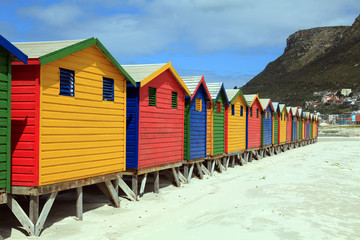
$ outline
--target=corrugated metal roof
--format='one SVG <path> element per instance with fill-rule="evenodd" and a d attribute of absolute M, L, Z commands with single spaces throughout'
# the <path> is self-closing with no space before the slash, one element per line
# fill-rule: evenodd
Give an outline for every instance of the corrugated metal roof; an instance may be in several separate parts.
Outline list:
<path fill-rule="evenodd" d="M 225 90 L 229 100 L 231 102 L 236 95 L 237 95 L 240 90 L 241 89 L 227 89 Z"/>
<path fill-rule="evenodd" d="M 219 82 L 217 83 L 207 83 L 207 85 L 210 95 L 212 99 L 216 99 L 217 96 L 220 90 L 223 83 Z"/>
<path fill-rule="evenodd" d="M 293 107 L 291 108 L 292 110 L 293 115 L 295 115 L 298 109 L 297 107 Z"/>
<path fill-rule="evenodd" d="M 288 114 L 292 108 L 293 107 L 286 107 Z"/>
<path fill-rule="evenodd" d="M 202 76 L 184 76 L 186 77 L 181 77 L 181 78 L 190 91 L 192 96 L 193 94 L 202 78 Z"/>
<path fill-rule="evenodd" d="M 245 94 L 244 97 L 248 104 L 250 107 L 250 105 L 254 99 L 257 95 L 258 94 Z"/>
<path fill-rule="evenodd" d="M 268 99 L 260 99 L 261 104 L 265 110 L 266 106 L 267 107 L 270 102 L 270 99 L 266 98 Z"/>
<path fill-rule="evenodd" d="M 282 113 L 285 107 L 285 104 L 279 104 L 280 113 Z"/>
<path fill-rule="evenodd" d="M 273 105 L 276 112 L 279 106 L 279 102 L 274 102 L 272 103 Z"/>
<path fill-rule="evenodd" d="M 158 70 L 165 65 L 166 65 L 166 63 L 162 63 L 160 64 L 148 64 L 128 65 L 121 65 L 125 70 L 127 73 L 131 75 L 133 79 L 137 82 L 140 82 L 147 77 Z"/>
<path fill-rule="evenodd" d="M 53 41 L 33 42 L 16 42 L 12 44 L 14 45 L 27 55 L 28 55 L 28 58 L 38 58 L 48 54 L 64 48 L 80 42 L 85 40 L 87 39 L 84 39 L 80 40 L 75 40 L 57 41 Z"/>

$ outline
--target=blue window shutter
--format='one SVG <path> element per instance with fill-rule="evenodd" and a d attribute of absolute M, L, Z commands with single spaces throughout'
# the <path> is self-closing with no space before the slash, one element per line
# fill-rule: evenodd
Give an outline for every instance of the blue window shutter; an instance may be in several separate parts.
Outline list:
<path fill-rule="evenodd" d="M 241 106 L 240 115 L 241 116 L 243 116 L 243 106 Z"/>
<path fill-rule="evenodd" d="M 104 76 L 103 81 L 103 100 L 106 101 L 114 101 L 114 80 L 109 78 L 105 78 Z"/>
<path fill-rule="evenodd" d="M 234 104 L 231 105 L 232 109 L 232 115 L 235 115 L 235 108 Z"/>
<path fill-rule="evenodd" d="M 75 88 L 75 84 L 74 86 L 75 80 L 75 74 L 73 70 L 66 69 L 62 68 L 60 68 L 60 91 L 59 95 L 71 96 L 72 97 L 74 96 Z"/>

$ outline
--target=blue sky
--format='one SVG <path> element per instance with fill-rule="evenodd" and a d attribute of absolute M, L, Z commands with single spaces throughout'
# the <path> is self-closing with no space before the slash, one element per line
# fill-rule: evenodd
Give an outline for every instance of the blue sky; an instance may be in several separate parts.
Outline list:
<path fill-rule="evenodd" d="M 61 0 L 47 1 L 43 0 L 0 0 L 0 33 L 12 42 L 82 39 L 96 36 L 121 64 L 164 63 L 170 61 L 181 76 L 204 75 L 207 82 L 224 82 L 226 88 L 240 87 L 253 77 L 262 71 L 269 62 L 274 60 L 282 54 L 286 44 L 286 38 L 297 30 L 323 26 L 351 25 L 360 12 L 360 0 L 304 0 L 300 1 L 286 0 L 164 0 Z"/>

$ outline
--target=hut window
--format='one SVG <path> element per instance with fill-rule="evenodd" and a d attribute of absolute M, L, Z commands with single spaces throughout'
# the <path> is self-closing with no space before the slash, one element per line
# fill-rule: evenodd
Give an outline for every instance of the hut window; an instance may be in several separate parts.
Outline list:
<path fill-rule="evenodd" d="M 243 116 L 243 106 L 241 106 L 240 112 L 240 116 Z"/>
<path fill-rule="evenodd" d="M 149 87 L 149 106 L 156 106 L 156 88 Z"/>
<path fill-rule="evenodd" d="M 217 102 L 217 113 L 221 113 L 221 102 Z"/>
<path fill-rule="evenodd" d="M 73 70 L 66 69 L 62 68 L 60 68 L 60 91 L 59 95 L 62 95 L 74 97 L 74 92 L 75 74 Z"/>
<path fill-rule="evenodd" d="M 235 115 L 235 105 L 233 104 L 231 105 L 232 109 L 232 115 Z"/>
<path fill-rule="evenodd" d="M 259 118 L 259 109 L 257 109 L 257 118 Z"/>
<path fill-rule="evenodd" d="M 281 120 L 283 120 L 283 115 L 281 115 Z"/>
<path fill-rule="evenodd" d="M 254 116 L 253 115 L 253 111 L 251 106 L 250 108 L 250 117 Z"/>
<path fill-rule="evenodd" d="M 173 109 L 177 109 L 177 92 L 172 92 L 172 107 Z"/>
<path fill-rule="evenodd" d="M 196 98 L 195 101 L 195 110 L 201 112 L 202 110 L 202 99 L 198 98 Z"/>
<path fill-rule="evenodd" d="M 207 101 L 207 109 L 210 110 L 211 110 L 211 102 L 209 101 Z"/>
<path fill-rule="evenodd" d="M 104 76 L 103 81 L 103 100 L 108 101 L 114 101 L 114 80 L 109 78 L 105 78 Z"/>

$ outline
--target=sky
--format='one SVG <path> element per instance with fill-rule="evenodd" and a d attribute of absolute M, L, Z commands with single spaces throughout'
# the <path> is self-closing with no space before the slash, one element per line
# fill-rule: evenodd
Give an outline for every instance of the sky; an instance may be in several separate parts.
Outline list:
<path fill-rule="evenodd" d="M 316 27 L 346 25 L 351 25 L 360 13 L 360 0 L 219 0 L 50 0 L 0 0 L 0 34 L 12 42 L 46 41 L 59 40 L 86 39 L 94 36 L 99 39 L 120 64 L 139 64 L 166 63 L 170 61 L 180 76 L 204 75 L 207 82 L 224 82 L 226 88 L 240 87 L 263 70 L 269 62 L 273 61 L 283 53 L 287 37 L 298 30 Z"/>

